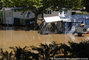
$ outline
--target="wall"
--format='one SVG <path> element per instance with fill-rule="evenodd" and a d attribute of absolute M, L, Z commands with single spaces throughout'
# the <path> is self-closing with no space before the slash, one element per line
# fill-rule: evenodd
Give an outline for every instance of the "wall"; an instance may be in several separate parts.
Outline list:
<path fill-rule="evenodd" d="M 73 15 L 72 14 L 72 10 L 64 11 L 55 11 L 49 10 L 48 12 L 47 10 L 45 14 L 44 12 L 44 17 L 48 17 L 57 16 L 64 17 Z"/>
<path fill-rule="evenodd" d="M 35 14 L 30 11 L 29 10 L 30 14 L 28 14 L 28 10 L 26 13 L 18 12 L 20 11 L 16 11 L 12 10 L 15 8 L 4 8 L 2 9 L 3 11 L 3 24 L 14 24 L 14 18 L 25 19 L 30 19 L 35 18 Z"/>
<path fill-rule="evenodd" d="M 66 11 L 60 11 L 59 13 L 59 17 L 68 17 L 72 15 L 72 10 L 68 10 Z"/>
<path fill-rule="evenodd" d="M 17 12 L 13 12 L 13 17 L 16 18 L 24 18 L 24 14 L 23 16 L 22 12 L 15 11 Z"/>
<path fill-rule="evenodd" d="M 19 12 L 19 11 L 13 12 L 13 16 L 14 18 L 28 18 L 28 19 L 35 18 L 35 16 L 34 13 L 33 13 L 30 11 L 30 14 L 28 15 L 28 12 L 25 13 Z M 28 15 L 28 16 L 27 15 Z"/>
<path fill-rule="evenodd" d="M 13 10 L 10 9 L 12 8 L 4 8 L 2 9 L 3 11 L 3 24 L 13 24 L 14 23 L 13 14 Z"/>
<path fill-rule="evenodd" d="M 54 16 L 58 16 L 59 11 L 49 11 L 49 13 L 44 13 L 44 17 L 49 17 Z M 50 12 L 51 12 L 51 13 L 50 14 Z"/>

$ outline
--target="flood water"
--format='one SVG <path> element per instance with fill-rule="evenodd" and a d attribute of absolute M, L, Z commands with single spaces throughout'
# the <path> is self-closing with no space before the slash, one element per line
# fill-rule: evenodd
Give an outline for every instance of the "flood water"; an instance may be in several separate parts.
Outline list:
<path fill-rule="evenodd" d="M 50 43 L 54 41 L 58 43 L 68 43 L 69 41 L 74 42 L 79 42 L 89 40 L 89 34 L 83 34 L 83 37 L 78 37 L 77 35 L 67 34 L 54 34 L 42 35 L 39 33 L 37 32 L 39 31 L 27 30 L 29 31 L 23 30 L 19 30 L 9 29 L 8 31 L 8 28 L 4 28 L 6 29 L 1 29 L 0 32 L 0 48 L 7 49 L 10 47 L 18 46 L 22 47 L 27 46 L 33 46 L 31 45 L 37 46 L 41 43 Z"/>

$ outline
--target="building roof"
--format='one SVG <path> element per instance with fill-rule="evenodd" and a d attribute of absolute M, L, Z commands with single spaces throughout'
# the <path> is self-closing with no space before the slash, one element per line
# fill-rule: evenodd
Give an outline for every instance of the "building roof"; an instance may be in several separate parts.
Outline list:
<path fill-rule="evenodd" d="M 70 19 L 68 18 L 61 18 L 58 16 L 53 16 L 51 17 L 44 17 L 45 22 L 48 23 L 52 22 L 63 21 L 70 22 Z"/>
<path fill-rule="evenodd" d="M 71 17 L 60 18 L 59 16 L 46 17 L 44 17 L 45 22 L 49 23 L 52 22 L 62 21 L 67 22 L 82 22 L 86 19 L 89 19 L 89 15 L 71 15 Z"/>

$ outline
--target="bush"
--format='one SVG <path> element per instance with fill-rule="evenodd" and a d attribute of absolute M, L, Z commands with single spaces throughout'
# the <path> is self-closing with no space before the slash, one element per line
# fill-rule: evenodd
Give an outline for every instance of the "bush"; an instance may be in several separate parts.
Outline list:
<path fill-rule="evenodd" d="M 12 59 L 17 60 L 51 60 L 53 57 L 53 59 L 56 58 L 89 58 L 89 51 L 88 53 L 89 49 L 89 41 L 86 41 L 78 43 L 70 42 L 69 41 L 69 45 L 63 44 L 58 44 L 54 42 L 49 44 L 40 44 L 38 47 L 34 46 L 29 47 L 31 48 L 25 47 L 24 48 L 18 47 L 11 47 L 9 48 L 14 50 L 10 52 L 6 51 L 4 52 L 1 48 L 0 53 L 1 58 L 0 59 L 5 60 L 3 59 L 10 60 L 14 60 Z"/>

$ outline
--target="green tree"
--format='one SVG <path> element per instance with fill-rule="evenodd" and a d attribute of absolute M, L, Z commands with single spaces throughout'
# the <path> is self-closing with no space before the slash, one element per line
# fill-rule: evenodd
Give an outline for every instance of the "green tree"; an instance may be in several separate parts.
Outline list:
<path fill-rule="evenodd" d="M 86 6 L 86 11 L 88 11 L 89 13 L 89 1 L 87 0 L 83 0 L 82 3 L 85 8 Z"/>
<path fill-rule="evenodd" d="M 20 1 L 16 0 L 2 0 L 3 6 L 6 7 L 23 7 L 23 11 L 31 10 L 32 11 L 33 11 L 36 15 L 38 11 L 39 10 L 37 9 L 42 7 L 41 1 L 43 0 L 18 0 Z"/>
<path fill-rule="evenodd" d="M 44 12 L 42 11 L 48 8 L 50 8 L 54 9 L 52 8 L 56 9 L 56 7 L 61 8 L 59 9 L 66 7 L 64 8 L 69 8 L 74 9 L 75 8 L 79 8 L 83 5 L 80 4 L 82 4 L 82 0 L 55 0 L 57 1 L 53 0 L 18 0 L 20 1 L 16 0 L 2 0 L 3 4 L 3 6 L 8 7 L 23 7 L 25 11 L 26 10 L 31 10 L 35 13 L 38 14 Z"/>
<path fill-rule="evenodd" d="M 3 4 L 4 7 L 23 7 L 23 11 L 31 10 L 31 11 L 35 13 L 36 18 L 36 20 L 38 15 L 43 13 L 46 9 L 50 8 L 50 9 L 54 10 L 59 9 L 57 10 L 64 8 L 72 9 L 76 9 L 77 7 L 77 9 L 81 7 L 82 5 L 82 0 L 18 0 L 20 1 L 16 0 L 1 0 Z"/>
<path fill-rule="evenodd" d="M 55 0 L 57 1 L 54 0 L 53 5 L 54 9 L 56 7 L 59 9 L 63 8 L 72 9 L 78 9 L 82 7 L 83 5 L 82 4 L 82 0 Z"/>

